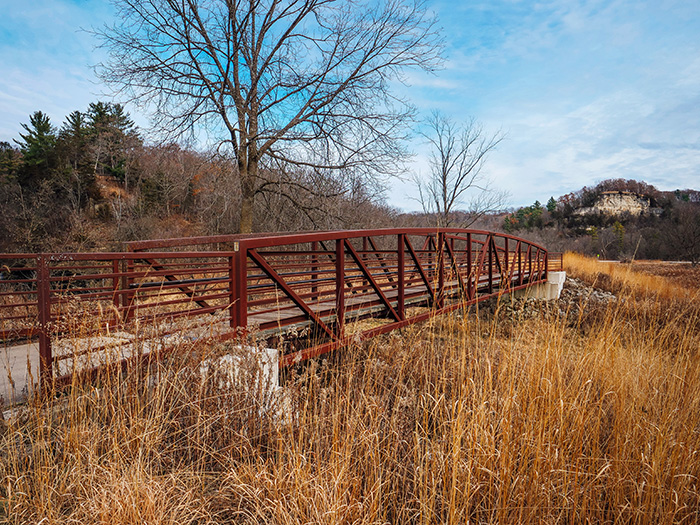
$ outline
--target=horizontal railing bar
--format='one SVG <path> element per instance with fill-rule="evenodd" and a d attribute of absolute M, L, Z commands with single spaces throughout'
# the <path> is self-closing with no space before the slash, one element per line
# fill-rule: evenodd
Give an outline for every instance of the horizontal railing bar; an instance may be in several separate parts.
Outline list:
<path fill-rule="evenodd" d="M 187 284 L 210 283 L 223 282 L 231 280 L 227 277 L 218 277 L 216 278 L 210 278 L 188 279 L 167 281 L 151 282 L 133 283 L 129 285 L 130 289 L 138 288 L 137 289 L 153 287 L 175 287 Z"/>

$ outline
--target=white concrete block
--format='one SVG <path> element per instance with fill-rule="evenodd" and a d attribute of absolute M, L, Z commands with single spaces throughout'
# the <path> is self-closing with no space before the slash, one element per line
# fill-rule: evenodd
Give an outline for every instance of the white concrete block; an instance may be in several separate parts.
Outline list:
<path fill-rule="evenodd" d="M 566 271 L 558 271 L 556 272 L 548 272 L 547 282 L 519 290 L 515 292 L 514 297 L 524 297 L 551 300 L 554 300 L 559 298 L 565 282 L 566 280 Z"/>
<path fill-rule="evenodd" d="M 547 283 L 551 285 L 556 290 L 551 298 L 552 299 L 557 299 L 559 298 L 564 285 L 566 281 L 566 271 L 551 271 L 547 274 L 548 276 Z"/>
<path fill-rule="evenodd" d="M 252 346 L 236 346 L 231 353 L 218 358 L 204 360 L 200 365 L 200 373 L 203 378 L 210 376 L 218 378 L 218 388 L 240 388 L 245 389 L 268 400 L 272 398 L 279 388 L 279 354 L 276 349 L 264 348 L 259 348 Z"/>

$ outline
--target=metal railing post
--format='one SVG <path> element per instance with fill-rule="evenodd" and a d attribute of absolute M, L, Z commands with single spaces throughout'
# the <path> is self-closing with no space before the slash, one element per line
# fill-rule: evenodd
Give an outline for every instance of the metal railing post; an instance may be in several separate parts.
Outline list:
<path fill-rule="evenodd" d="M 467 256 L 468 278 L 467 290 L 468 292 L 468 300 L 474 300 L 474 276 L 473 261 L 472 234 L 468 232 L 467 237 Z"/>
<path fill-rule="evenodd" d="M 233 255 L 228 257 L 229 267 L 229 280 L 228 284 L 229 290 L 229 327 L 234 328 L 238 327 L 237 320 L 237 315 L 236 306 L 237 300 L 236 291 L 237 289 L 235 281 L 236 277 L 236 259 Z"/>
<path fill-rule="evenodd" d="M 37 303 L 39 323 L 40 385 L 42 392 L 46 393 L 51 391 L 53 386 L 53 364 L 51 340 L 51 309 L 50 286 L 50 275 L 47 258 L 46 254 L 42 254 L 37 257 L 36 287 L 37 285 Z"/>
<path fill-rule="evenodd" d="M 405 320 L 405 234 L 398 234 L 397 261 L 398 271 L 397 282 L 397 312 L 401 320 Z"/>
<path fill-rule="evenodd" d="M 121 300 L 119 292 L 120 279 L 119 272 L 120 269 L 119 264 L 119 260 L 115 258 L 112 261 L 112 302 L 116 310 L 118 311 L 121 304 Z"/>
<path fill-rule="evenodd" d="M 235 288 L 235 299 L 236 311 L 235 318 L 236 327 L 244 332 L 247 326 L 247 248 L 244 241 L 234 242 L 235 260 L 235 276 L 234 280 Z"/>
<path fill-rule="evenodd" d="M 126 309 L 128 300 L 126 293 L 128 289 L 128 284 L 126 274 L 127 270 L 126 265 L 127 261 L 123 259 L 120 263 L 120 270 L 121 274 L 120 279 L 120 313 L 122 317 L 122 321 L 125 322 L 126 320 Z"/>
<path fill-rule="evenodd" d="M 445 285 L 444 262 L 445 238 L 445 234 L 441 231 L 438 235 L 437 248 L 438 294 L 438 308 L 443 308 L 445 304 Z"/>
<path fill-rule="evenodd" d="M 522 257 L 522 246 L 520 242 L 518 244 L 518 284 L 521 285 L 523 284 L 523 278 Z"/>
<path fill-rule="evenodd" d="M 361 260 L 366 261 L 368 257 L 367 258 L 368 242 L 368 237 L 363 235 L 362 240 L 362 252 L 358 255 L 360 255 Z M 366 279 L 362 279 L 362 291 L 359 293 L 363 293 L 369 285 L 369 283 Z M 376 256 L 379 257 L 379 254 L 375 253 Z M 350 242 L 349 238 L 346 242 Z"/>
<path fill-rule="evenodd" d="M 126 270 L 123 281 L 123 287 L 125 291 L 124 298 L 125 303 L 124 306 L 126 308 L 125 315 L 125 322 L 127 322 L 134 317 L 134 304 L 136 292 L 131 289 L 131 285 L 133 284 L 134 260 L 130 258 L 126 260 Z"/>
<path fill-rule="evenodd" d="M 544 254 L 544 273 L 543 278 L 546 280 L 548 277 L 548 262 L 549 264 L 548 257 L 548 252 L 545 251 Z"/>
<path fill-rule="evenodd" d="M 344 295 L 345 291 L 345 240 L 341 238 L 336 240 L 336 281 L 335 285 L 336 289 L 336 310 L 337 332 L 338 337 L 342 338 L 344 334 L 345 310 L 345 299 Z"/>
<path fill-rule="evenodd" d="M 318 262 L 318 258 L 315 252 L 318 250 L 318 242 L 314 240 L 311 244 L 311 248 L 313 253 L 312 257 L 311 278 L 312 282 L 311 291 L 314 296 L 313 298 L 316 299 L 316 295 L 318 291 L 318 287 L 316 282 L 318 279 L 318 267 L 316 266 Z"/>
<path fill-rule="evenodd" d="M 488 290 L 489 294 L 493 293 L 493 252 L 495 248 L 495 242 L 492 235 L 489 235 L 487 240 L 488 244 Z"/>

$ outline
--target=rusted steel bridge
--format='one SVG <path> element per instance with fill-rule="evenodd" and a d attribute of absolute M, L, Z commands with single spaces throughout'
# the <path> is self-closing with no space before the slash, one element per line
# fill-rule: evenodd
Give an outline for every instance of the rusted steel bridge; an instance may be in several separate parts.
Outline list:
<path fill-rule="evenodd" d="M 349 344 L 501 294 L 546 282 L 548 270 L 561 269 L 561 256 L 519 237 L 479 230 L 416 228 L 250 235 L 230 235 L 128 242 L 124 253 L 0 254 L 0 336 L 6 349 L 31 340 L 39 356 L 42 385 L 69 380 L 71 372 L 95 365 L 88 357 L 119 347 L 119 359 L 136 359 L 147 343 L 163 348 L 183 338 L 228 339 L 247 337 L 276 340 L 285 349 L 279 362 L 287 366 Z"/>

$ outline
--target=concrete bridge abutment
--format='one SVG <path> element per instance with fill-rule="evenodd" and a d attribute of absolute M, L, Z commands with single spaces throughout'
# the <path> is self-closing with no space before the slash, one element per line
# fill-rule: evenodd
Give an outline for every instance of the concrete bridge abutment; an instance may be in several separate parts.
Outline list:
<path fill-rule="evenodd" d="M 547 281 L 543 283 L 515 291 L 512 295 L 513 298 L 530 298 L 550 300 L 554 300 L 559 298 L 566 279 L 566 271 L 549 271 L 547 274 Z"/>

